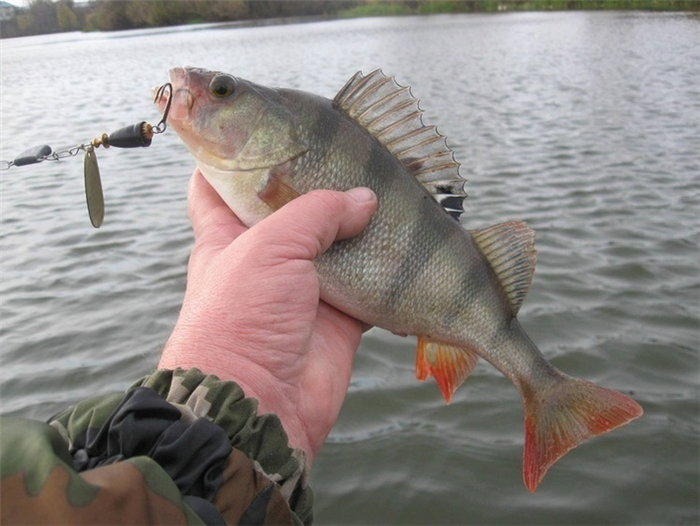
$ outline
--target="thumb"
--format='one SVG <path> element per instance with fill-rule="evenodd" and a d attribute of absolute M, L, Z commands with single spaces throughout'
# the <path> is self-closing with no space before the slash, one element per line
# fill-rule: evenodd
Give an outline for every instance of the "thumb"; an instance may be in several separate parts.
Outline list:
<path fill-rule="evenodd" d="M 326 251 L 335 240 L 350 238 L 360 233 L 369 223 L 378 206 L 377 198 L 374 192 L 368 188 L 361 187 L 342 192 L 327 190 L 314 190 L 293 200 L 249 230 L 246 235 L 255 236 L 258 242 L 264 244 L 266 255 L 283 259 L 296 259 L 313 260 Z"/>
<path fill-rule="evenodd" d="M 231 210 L 204 177 L 200 171 L 196 168 L 190 180 L 188 195 L 188 211 L 195 237 L 195 242 L 191 255 L 189 263 L 191 271 L 201 264 L 207 265 L 213 257 L 229 246 L 240 235 L 247 230 L 245 226 Z"/>
<path fill-rule="evenodd" d="M 204 241 L 210 242 L 221 247 L 226 245 L 247 229 L 221 198 L 213 187 L 212 187 L 197 168 L 191 176 L 188 192 L 188 211 L 196 239 L 201 243 L 203 238 L 211 238 Z"/>

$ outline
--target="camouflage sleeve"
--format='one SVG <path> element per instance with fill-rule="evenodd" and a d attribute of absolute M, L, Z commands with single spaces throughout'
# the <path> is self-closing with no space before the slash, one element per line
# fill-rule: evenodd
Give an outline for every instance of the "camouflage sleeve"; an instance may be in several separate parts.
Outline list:
<path fill-rule="evenodd" d="M 257 400 L 246 398 L 238 385 L 197 371 L 178 369 L 174 371 L 158 371 L 135 384 L 124 394 L 103 395 L 86 400 L 57 416 L 48 424 L 11 417 L 0 418 L 0 523 L 5 524 L 265 524 L 310 524 L 312 520 L 313 493 L 306 483 L 306 465 L 303 452 L 289 447 L 287 437 L 276 415 L 257 415 Z"/>

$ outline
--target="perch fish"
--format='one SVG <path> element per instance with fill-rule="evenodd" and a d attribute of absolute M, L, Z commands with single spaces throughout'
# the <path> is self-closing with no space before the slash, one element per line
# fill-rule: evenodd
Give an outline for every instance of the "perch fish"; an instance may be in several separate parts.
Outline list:
<path fill-rule="evenodd" d="M 343 191 L 358 186 L 371 187 L 378 196 L 379 208 L 368 227 L 357 237 L 337 242 L 316 261 L 323 300 L 357 319 L 399 334 L 417 335 L 416 376 L 422 380 L 434 376 L 447 402 L 482 357 L 513 382 L 523 398 L 525 419 L 523 482 L 533 492 L 553 463 L 584 440 L 609 431 L 642 415 L 642 407 L 624 394 L 566 375 L 550 364 L 526 334 L 516 317 L 532 280 L 536 258 L 533 232 L 524 222 L 507 222 L 475 230 L 465 230 L 456 219 L 463 210 L 464 180 L 444 137 L 423 122 L 421 109 L 409 90 L 378 70 L 367 75 L 357 72 L 332 100 L 297 90 L 265 87 L 228 74 L 193 68 L 173 68 L 169 73 L 173 93 L 168 122 L 190 150 L 204 176 L 245 225 L 252 226 L 299 195 L 320 188 Z M 163 97 L 158 102 L 162 109 L 166 102 Z"/>

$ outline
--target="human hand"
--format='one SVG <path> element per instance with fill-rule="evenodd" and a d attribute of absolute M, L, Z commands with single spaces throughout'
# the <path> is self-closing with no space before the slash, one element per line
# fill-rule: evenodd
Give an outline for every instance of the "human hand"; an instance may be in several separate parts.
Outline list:
<path fill-rule="evenodd" d="M 259 399 L 259 413 L 274 413 L 278 415 L 293 447 L 304 449 L 309 465 L 322 446 L 337 418 L 350 381 L 352 363 L 363 329 L 361 322 L 339 311 L 319 299 L 319 280 L 312 262 L 336 240 L 356 236 L 368 223 L 377 207 L 376 196 L 367 189 L 355 189 L 348 192 L 316 191 L 299 197 L 248 230 L 220 198 L 199 172 L 195 171 L 191 179 L 188 200 L 195 241 L 189 263 L 187 288 L 179 319 L 162 353 L 159 368 L 198 368 L 204 372 L 239 384 L 247 396 Z"/>

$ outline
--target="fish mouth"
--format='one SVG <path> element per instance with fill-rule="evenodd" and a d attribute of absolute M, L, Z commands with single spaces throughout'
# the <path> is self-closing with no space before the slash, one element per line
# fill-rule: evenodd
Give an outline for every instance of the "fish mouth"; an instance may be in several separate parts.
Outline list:
<path fill-rule="evenodd" d="M 192 92 L 186 87 L 181 85 L 181 83 L 175 84 L 175 86 L 180 86 L 175 89 L 173 83 L 169 82 L 165 84 L 151 89 L 154 97 L 154 103 L 163 114 L 162 120 L 171 119 L 181 120 L 189 115 L 195 103 L 195 98 Z"/>
<path fill-rule="evenodd" d="M 171 87 L 169 89 L 165 87 L 172 85 L 168 82 L 167 84 L 152 88 L 151 90 L 154 97 L 154 103 L 160 111 L 164 111 L 171 99 L 173 103 L 185 106 L 189 111 L 194 105 L 194 96 L 188 88 L 182 87 L 173 92 Z"/>

